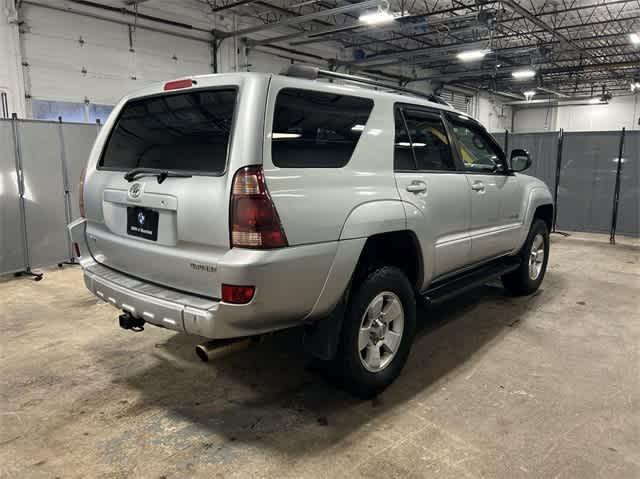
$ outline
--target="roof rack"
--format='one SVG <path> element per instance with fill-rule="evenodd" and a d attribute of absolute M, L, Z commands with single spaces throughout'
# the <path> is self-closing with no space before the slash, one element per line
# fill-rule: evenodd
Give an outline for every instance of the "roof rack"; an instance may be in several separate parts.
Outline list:
<path fill-rule="evenodd" d="M 440 97 L 434 94 L 424 93 L 416 90 L 390 85 L 372 78 L 342 73 L 320 69 L 321 68 L 305 65 L 293 64 L 283 70 L 282 75 L 315 80 L 323 78 L 340 80 L 372 86 L 427 99 L 429 101 L 451 107 L 450 104 Z"/>

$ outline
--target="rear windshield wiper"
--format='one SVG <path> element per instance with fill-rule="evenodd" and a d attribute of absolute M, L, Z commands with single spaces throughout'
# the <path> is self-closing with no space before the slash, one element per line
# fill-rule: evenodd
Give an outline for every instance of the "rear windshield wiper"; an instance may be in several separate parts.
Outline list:
<path fill-rule="evenodd" d="M 191 174 L 169 170 L 165 170 L 153 168 L 133 168 L 124 175 L 124 179 L 131 182 L 138 178 L 145 176 L 156 176 L 159 184 L 163 182 L 166 178 L 171 177 L 175 177 L 188 178 L 193 176 Z"/>

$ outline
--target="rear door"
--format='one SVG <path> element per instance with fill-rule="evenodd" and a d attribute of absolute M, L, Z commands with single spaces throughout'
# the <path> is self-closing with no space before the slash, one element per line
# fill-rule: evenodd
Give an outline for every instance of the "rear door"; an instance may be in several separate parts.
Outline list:
<path fill-rule="evenodd" d="M 87 239 L 92 255 L 98 262 L 134 276 L 177 289 L 212 297 L 219 297 L 220 287 L 217 277 L 217 261 L 229 248 L 229 191 L 234 171 L 242 165 L 261 163 L 260 142 L 252 148 L 252 138 L 261 138 L 264 113 L 252 114 L 252 105 L 264 105 L 267 82 L 259 89 L 232 78 L 221 78 L 217 84 L 205 85 L 208 79 L 198 80 L 198 87 L 151 94 L 127 101 L 107 127 L 109 131 L 89 165 L 84 191 L 87 221 Z M 152 168 L 177 173 L 186 177 L 143 176 L 128 182 L 123 176 L 133 168 Z M 238 126 L 243 118 L 249 118 L 249 123 Z M 259 132 L 253 136 L 244 132 Z"/>
<path fill-rule="evenodd" d="M 521 215 L 520 215 L 522 188 L 516 176 L 509 173 L 505 156 L 500 147 L 481 125 L 465 116 L 456 114 L 446 114 L 457 153 L 464 167 L 471 196 L 471 254 L 473 262 L 484 261 L 508 252 L 515 248 L 518 241 L 521 224 Z"/>
<path fill-rule="evenodd" d="M 456 170 L 449 139 L 440 111 L 411 105 L 397 105 L 395 111 L 396 132 L 395 137 L 394 166 L 395 176 L 399 192 L 404 202 L 412 207 L 406 207 L 409 226 L 417 232 L 422 246 L 426 280 L 433 278 L 460 268 L 468 264 L 470 260 L 469 222 L 470 218 L 470 192 L 465 176 Z"/>

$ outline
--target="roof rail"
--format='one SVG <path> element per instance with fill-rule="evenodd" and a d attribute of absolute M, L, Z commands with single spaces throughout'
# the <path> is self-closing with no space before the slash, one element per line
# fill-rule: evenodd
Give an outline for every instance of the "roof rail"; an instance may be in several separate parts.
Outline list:
<path fill-rule="evenodd" d="M 340 80 L 382 88 L 418 97 L 424 98 L 432 102 L 442 104 L 451 107 L 451 105 L 440 97 L 434 94 L 425 93 L 415 90 L 387 84 L 372 78 L 342 73 L 320 69 L 321 68 L 306 65 L 292 64 L 283 70 L 281 74 L 287 76 L 315 80 L 323 78 Z"/>

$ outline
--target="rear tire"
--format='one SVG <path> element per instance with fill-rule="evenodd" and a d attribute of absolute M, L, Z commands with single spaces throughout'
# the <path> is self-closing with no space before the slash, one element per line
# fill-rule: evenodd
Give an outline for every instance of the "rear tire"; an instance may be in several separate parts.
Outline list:
<path fill-rule="evenodd" d="M 416 318 L 416 305 L 414 291 L 405 274 L 396 267 L 384 266 L 373 271 L 363 280 L 352 289 L 344 319 L 338 352 L 334 362 L 334 367 L 347 388 L 358 397 L 365 399 L 377 395 L 393 382 L 399 374 L 407 359 L 414 336 Z"/>
<path fill-rule="evenodd" d="M 535 219 L 533 222 L 526 240 L 519 254 L 521 261 L 519 268 L 501 277 L 504 288 L 514 295 L 526 295 L 531 294 L 538 289 L 544 277 L 546 271 L 549 255 L 549 232 L 546 223 L 540 219 Z"/>

